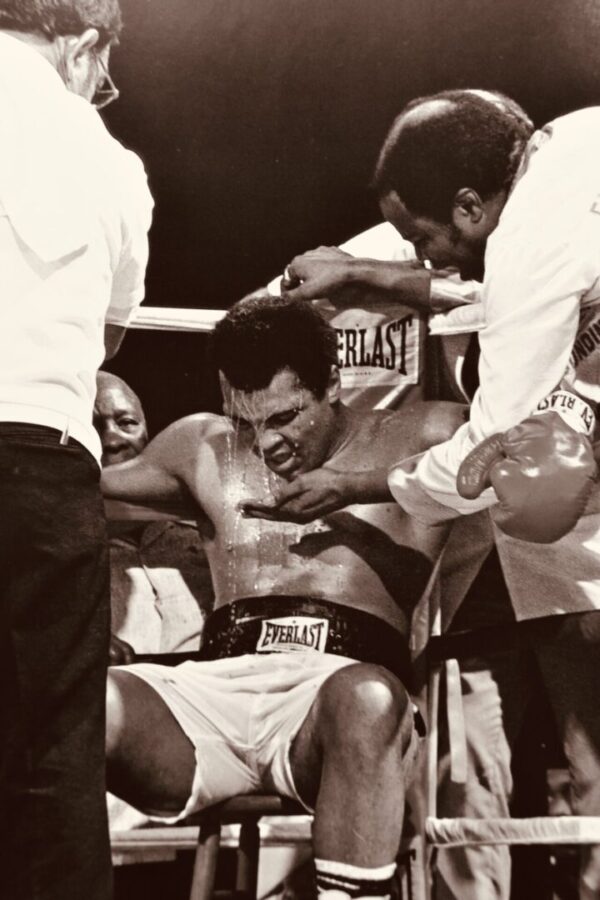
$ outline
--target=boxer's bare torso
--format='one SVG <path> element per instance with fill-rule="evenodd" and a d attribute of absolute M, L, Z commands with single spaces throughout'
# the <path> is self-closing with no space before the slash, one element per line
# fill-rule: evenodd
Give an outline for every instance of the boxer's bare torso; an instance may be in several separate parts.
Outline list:
<path fill-rule="evenodd" d="M 353 413 L 337 401 L 339 384 L 335 371 L 323 398 L 304 389 L 290 370 L 281 370 L 266 389 L 249 393 L 224 389 L 225 417 L 200 414 L 177 422 L 153 440 L 135 460 L 103 470 L 103 490 L 110 497 L 151 504 L 192 499 L 210 563 L 218 608 L 222 610 L 239 600 L 231 620 L 217 611 L 212 628 L 205 626 L 205 650 L 227 648 L 229 638 L 244 642 L 244 628 L 248 622 L 252 647 L 257 646 L 252 630 L 257 611 L 269 609 L 260 631 L 261 649 L 316 649 L 314 634 L 330 636 L 315 619 L 308 626 L 300 603 L 286 601 L 289 596 L 310 598 L 308 616 L 332 618 L 334 643 L 344 633 L 344 645 L 326 650 L 365 661 L 360 635 L 371 641 L 367 659 L 379 663 L 377 668 L 350 665 L 348 678 L 364 679 L 359 693 L 374 691 L 368 708 L 381 709 L 381 697 L 393 692 L 393 728 L 413 728 L 404 683 L 403 641 L 391 642 L 387 630 L 354 614 L 345 620 L 359 628 L 358 634 L 339 626 L 338 610 L 318 611 L 318 599 L 347 606 L 385 621 L 403 635 L 408 635 L 412 610 L 422 595 L 445 537 L 445 527 L 424 527 L 408 517 L 394 502 L 346 507 L 306 526 L 248 518 L 239 506 L 250 501 L 270 503 L 284 485 L 293 486 L 332 470 L 357 472 L 386 471 L 391 464 L 447 437 L 462 420 L 461 408 L 452 404 L 418 404 L 398 412 Z M 190 796 L 196 769 L 196 749 L 157 690 L 133 672 L 118 668 L 109 676 L 108 749 L 112 790 L 144 809 L 181 812 Z M 372 747 L 371 719 L 364 719 L 347 680 L 328 670 L 326 693 L 318 695 L 295 738 L 288 758 L 296 790 L 313 807 L 322 784 L 323 747 L 337 745 L 328 732 L 335 707 L 354 737 L 365 727 L 364 740 Z M 363 826 L 372 802 L 372 776 L 368 767 L 359 765 L 350 778 L 355 789 L 364 770 L 366 805 L 358 817 Z M 403 808 L 396 798 L 404 776 L 394 763 L 385 797 L 394 797 L 394 811 Z M 332 763 L 333 796 L 343 796 L 347 788 L 334 783 L 341 764 Z M 197 698 L 201 698 L 202 662 L 181 668 L 191 674 L 190 666 L 200 666 Z M 340 825 L 334 809 L 333 824 L 323 826 L 338 835 Z M 397 746 L 407 748 L 408 731 Z M 273 604 L 281 604 L 282 616 L 273 611 Z M 383 490 L 375 496 L 387 496 L 385 476 Z"/>
<path fill-rule="evenodd" d="M 104 491 L 111 497 L 149 502 L 177 497 L 183 487 L 193 498 L 212 573 L 217 608 L 241 598 L 278 595 L 301 595 L 335 602 L 372 613 L 407 634 L 412 611 L 426 585 L 445 536 L 445 528 L 420 525 L 393 502 L 349 507 L 306 525 L 267 521 L 245 517 L 239 507 L 246 500 L 273 497 L 294 463 L 276 446 L 272 466 L 257 437 L 256 416 L 252 427 L 238 416 L 239 403 L 233 419 L 201 413 L 179 421 L 157 437 L 135 461 L 106 469 L 103 475 Z M 417 404 L 401 412 L 378 411 L 357 414 L 342 406 L 328 422 L 314 421 L 317 442 L 325 436 L 326 449 L 325 468 L 355 471 L 377 468 L 386 469 L 401 458 L 408 457 L 447 437 L 461 421 L 460 408 L 452 404 Z M 285 383 L 283 394 L 266 412 L 286 416 Z M 302 455 L 304 435 L 300 435 L 298 446 Z"/>

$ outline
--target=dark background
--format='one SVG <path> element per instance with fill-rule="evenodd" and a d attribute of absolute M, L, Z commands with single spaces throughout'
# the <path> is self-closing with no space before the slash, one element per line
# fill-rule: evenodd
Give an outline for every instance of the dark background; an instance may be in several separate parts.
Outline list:
<path fill-rule="evenodd" d="M 406 100 L 450 86 L 500 89 L 520 102 L 538 124 L 575 108 L 600 102 L 600 4 L 593 0 L 168 0 L 121 0 L 126 24 L 120 47 L 113 54 L 111 73 L 123 94 L 104 114 L 113 133 L 143 156 L 156 202 L 147 285 L 147 305 L 224 308 L 280 271 L 294 254 L 321 244 L 336 244 L 379 220 L 378 212 L 368 188 L 372 167 L 389 125 Z M 204 374 L 205 337 L 132 331 L 112 368 L 125 376 L 142 395 L 153 430 L 190 411 L 217 406 L 214 377 Z"/>

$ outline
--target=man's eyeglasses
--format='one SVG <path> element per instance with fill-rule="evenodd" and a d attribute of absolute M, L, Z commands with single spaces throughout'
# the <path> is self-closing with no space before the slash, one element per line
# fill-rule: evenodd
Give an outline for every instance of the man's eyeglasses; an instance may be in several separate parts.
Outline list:
<path fill-rule="evenodd" d="M 98 110 L 103 108 L 118 98 L 120 93 L 113 81 L 110 75 L 107 67 L 104 61 L 100 56 L 95 56 L 103 77 L 97 88 L 91 101 L 93 106 Z"/>

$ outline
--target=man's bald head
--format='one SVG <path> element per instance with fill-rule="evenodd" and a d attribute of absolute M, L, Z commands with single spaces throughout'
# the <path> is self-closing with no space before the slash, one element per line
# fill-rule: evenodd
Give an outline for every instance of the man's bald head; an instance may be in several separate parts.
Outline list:
<path fill-rule="evenodd" d="M 462 188 L 471 188 L 484 200 L 496 195 L 510 187 L 525 145 L 532 132 L 531 121 L 515 102 L 493 92 L 474 90 L 444 92 L 415 100 L 407 105 L 394 122 L 382 149 L 375 171 L 374 185 L 380 197 L 395 193 L 412 215 L 426 217 L 441 223 L 450 223 L 454 199 Z"/>
<path fill-rule="evenodd" d="M 111 373 L 100 371 L 97 375 L 97 392 L 94 409 L 94 425 L 99 434 L 102 445 L 102 465 L 106 466 L 133 458 L 141 452 L 148 442 L 148 437 L 146 421 L 142 406 L 138 396 L 124 380 Z"/>
<path fill-rule="evenodd" d="M 403 128 L 417 128 L 422 127 L 428 123 L 446 115 L 451 111 L 454 105 L 449 99 L 442 97 L 414 101 L 405 108 L 405 109 L 396 119 L 398 135 Z"/>

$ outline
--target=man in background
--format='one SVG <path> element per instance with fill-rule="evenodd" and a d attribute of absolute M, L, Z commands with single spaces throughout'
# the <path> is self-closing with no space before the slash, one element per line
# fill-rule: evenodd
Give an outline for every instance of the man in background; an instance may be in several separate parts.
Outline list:
<path fill-rule="evenodd" d="M 151 521 L 110 521 L 108 527 L 110 554 L 111 596 L 111 663 L 132 662 L 136 654 L 198 651 L 204 620 L 213 605 L 212 584 L 201 537 L 195 523 L 163 519 Z M 97 393 L 94 408 L 94 423 L 102 442 L 102 466 L 106 467 L 135 458 L 149 442 L 145 415 L 139 398 L 126 382 L 111 373 L 100 371 L 97 377 Z"/>
<path fill-rule="evenodd" d="M 116 353 L 131 314 L 143 297 L 152 204 L 142 163 L 109 134 L 96 110 L 118 94 L 108 75 L 110 49 L 122 29 L 118 0 L 0 0 L 0 231 L 2 327 L 0 331 L 0 803 L 1 894 L 11 900 L 105 900 L 112 894 L 105 798 L 104 759 L 104 695 L 109 627 L 109 590 L 104 513 L 98 488 L 100 443 L 92 423 L 96 371 L 104 359 Z"/>

